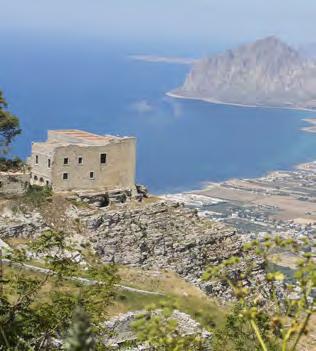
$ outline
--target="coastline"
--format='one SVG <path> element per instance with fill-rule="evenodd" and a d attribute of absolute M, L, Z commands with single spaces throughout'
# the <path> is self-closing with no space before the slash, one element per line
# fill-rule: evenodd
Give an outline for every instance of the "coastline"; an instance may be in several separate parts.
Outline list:
<path fill-rule="evenodd" d="M 305 118 L 307 119 L 303 119 L 303 121 L 308 123 L 312 125 L 308 127 L 305 127 L 301 128 L 302 131 L 312 133 L 316 133 L 316 118 Z"/>
<path fill-rule="evenodd" d="M 167 193 L 159 195 L 162 199 L 173 202 L 182 203 L 186 206 L 197 209 L 200 215 L 216 222 L 224 223 L 246 233 L 266 234 L 267 232 L 279 234 L 280 230 L 290 235 L 301 235 L 308 225 L 316 226 L 316 160 L 305 163 L 299 164 L 288 170 L 268 171 L 263 176 L 251 178 L 231 178 L 224 181 L 201 183 L 201 189 L 172 193 Z M 298 192 L 297 185 L 298 180 L 304 185 Z"/>
<path fill-rule="evenodd" d="M 316 159 L 311 161 L 297 164 L 294 164 L 290 169 L 284 170 L 270 170 L 258 177 L 246 178 L 230 178 L 226 180 L 213 182 L 214 181 L 205 181 L 200 184 L 197 189 L 186 190 L 182 192 L 178 193 L 171 193 L 163 194 L 163 195 L 184 194 L 182 195 L 202 194 L 209 189 L 209 187 L 222 185 L 222 184 L 236 181 L 240 182 L 245 181 L 254 181 L 275 176 L 276 175 L 280 175 L 287 172 L 293 173 L 299 171 L 316 172 Z M 283 107 L 260 105 L 253 105 L 241 104 L 225 102 L 219 100 L 203 98 L 193 97 L 189 97 L 177 94 L 173 92 L 167 92 L 166 96 L 173 98 L 187 100 L 193 100 L 206 102 L 211 104 L 232 106 L 252 108 L 263 108 L 274 109 L 293 110 L 309 112 L 315 112 L 316 114 L 316 109 L 311 109 L 295 107 Z M 305 127 L 301 128 L 302 131 L 312 133 L 316 133 L 316 118 L 304 118 L 303 121 L 311 124 L 311 127 Z"/>
<path fill-rule="evenodd" d="M 166 96 L 173 98 L 187 100 L 193 100 L 206 102 L 211 104 L 222 105 L 241 107 L 254 108 L 280 109 L 293 110 L 311 112 L 315 112 L 316 114 L 316 109 L 312 109 L 300 107 L 294 107 L 278 106 L 260 105 L 256 105 L 242 104 L 230 102 L 226 102 L 214 99 L 206 98 L 195 97 L 185 96 L 178 94 L 175 93 L 171 91 L 166 93 Z"/>
<path fill-rule="evenodd" d="M 192 65 L 194 64 L 199 60 L 197 59 L 187 57 L 165 56 L 145 55 L 130 55 L 127 57 L 133 60 L 141 61 L 153 63 L 162 63 L 173 64 L 188 65 Z"/>
<path fill-rule="evenodd" d="M 299 171 L 312 172 L 316 174 L 316 160 L 312 160 L 314 161 L 305 162 L 293 165 L 290 169 L 278 170 L 268 170 L 263 174 L 259 176 L 255 177 L 241 178 L 232 177 L 225 180 L 219 181 L 205 181 L 201 182 L 199 186 L 194 189 L 190 189 L 178 192 L 168 192 L 160 194 L 157 194 L 157 196 L 171 196 L 180 194 L 184 195 L 201 194 L 209 190 L 209 187 L 222 185 L 226 183 L 235 182 L 244 182 L 261 180 L 267 178 L 278 176 L 289 173 L 293 173 Z"/>

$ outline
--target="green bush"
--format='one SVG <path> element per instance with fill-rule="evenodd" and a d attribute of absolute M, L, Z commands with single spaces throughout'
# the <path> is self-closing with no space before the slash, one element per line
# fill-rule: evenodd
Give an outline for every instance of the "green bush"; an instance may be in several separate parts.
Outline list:
<path fill-rule="evenodd" d="M 3 157 L 0 157 L 0 171 L 3 172 L 13 171 L 14 172 L 23 170 L 25 167 L 25 162 L 19 158 L 17 157 L 12 159 L 8 159 Z"/>
<path fill-rule="evenodd" d="M 52 195 L 52 190 L 50 187 L 46 186 L 43 187 L 35 185 L 29 185 L 29 186 L 26 192 L 23 197 L 23 201 L 28 204 L 30 204 L 36 207 L 37 207 L 41 205 L 50 199 Z"/>

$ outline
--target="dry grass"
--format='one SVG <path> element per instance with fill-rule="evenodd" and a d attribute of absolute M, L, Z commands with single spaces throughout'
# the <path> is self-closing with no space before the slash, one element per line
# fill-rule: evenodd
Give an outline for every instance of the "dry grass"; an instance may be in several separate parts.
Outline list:
<path fill-rule="evenodd" d="M 226 315 L 229 310 L 229 306 L 221 306 L 218 301 L 210 298 L 199 289 L 186 281 L 173 272 L 159 271 L 149 271 L 126 267 L 120 267 L 119 273 L 122 280 L 121 284 L 145 290 L 159 292 L 165 295 L 163 297 L 150 295 L 150 296 L 128 293 L 122 292 L 115 304 L 111 307 L 113 314 L 123 313 L 129 310 L 141 309 L 152 303 L 158 304 L 161 302 L 175 305 L 180 310 L 189 314 L 205 326 L 219 325 L 223 325 Z"/>
<path fill-rule="evenodd" d="M 280 266 L 286 267 L 290 268 L 294 270 L 297 269 L 297 263 L 300 257 L 298 256 L 296 256 L 291 253 L 285 252 L 281 252 L 283 253 L 278 253 L 270 255 L 269 257 L 269 261 Z"/>
<path fill-rule="evenodd" d="M 52 290 L 57 289 L 64 292 L 72 292 L 75 294 L 78 289 L 75 282 L 69 281 L 65 281 L 57 287 L 55 281 L 54 277 L 49 277 L 45 283 L 41 286 L 40 292 L 36 301 L 36 303 L 41 303 L 50 301 L 49 294 Z M 20 268 L 15 268 L 7 265 L 3 265 L 3 275 L 5 280 L 9 276 L 14 276 L 18 277 L 18 276 L 36 279 L 39 281 L 43 281 L 45 277 L 44 273 L 33 272 L 35 271 L 24 270 Z M 9 286 L 5 286 L 5 290 L 7 290 L 11 299 L 14 300 L 17 296 L 14 289 Z"/>
<path fill-rule="evenodd" d="M 311 318 L 309 325 L 309 333 L 308 335 L 303 337 L 300 343 L 300 351 L 316 351 L 316 315 L 313 315 Z"/>
<path fill-rule="evenodd" d="M 161 303 L 176 307 L 180 310 L 189 314 L 203 325 L 211 327 L 217 325 L 222 326 L 229 307 L 220 306 L 216 301 L 209 298 L 200 290 L 173 273 L 169 272 L 158 272 L 146 271 L 130 268 L 123 267 L 119 269 L 122 285 L 131 286 L 143 290 L 153 291 L 162 293 L 164 295 L 150 295 L 118 289 L 115 300 L 108 308 L 107 312 L 109 317 L 130 311 L 141 310 L 153 304 L 159 307 Z M 60 286 L 56 287 L 54 278 L 50 277 L 41 289 L 38 302 L 49 302 L 49 294 L 52 290 L 57 289 L 75 294 L 78 292 L 78 285 L 72 281 L 64 281 Z M 4 275 L 15 273 L 19 272 L 33 278 L 43 279 L 44 274 L 31 271 L 4 266 Z M 14 299 L 14 294 L 10 293 Z"/>
<path fill-rule="evenodd" d="M 23 246 L 29 243 L 30 241 L 30 239 L 19 237 L 15 237 L 13 238 L 7 238 L 3 240 L 9 245 L 9 246 L 13 248 L 17 248 L 21 246 Z"/>

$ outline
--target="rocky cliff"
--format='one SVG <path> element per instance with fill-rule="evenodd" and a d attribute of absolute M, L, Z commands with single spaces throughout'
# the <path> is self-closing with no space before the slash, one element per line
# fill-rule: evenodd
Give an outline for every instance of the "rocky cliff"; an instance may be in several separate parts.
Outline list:
<path fill-rule="evenodd" d="M 101 213 L 83 219 L 84 224 L 88 231 L 90 239 L 97 253 L 104 261 L 156 270 L 172 270 L 209 293 L 228 300 L 232 295 L 229 287 L 217 282 L 202 282 L 201 277 L 207 266 L 217 264 L 234 255 L 242 257 L 241 248 L 244 240 L 232 229 L 199 217 L 196 211 L 187 209 L 180 205 L 163 202 L 159 202 L 135 209 L 125 208 L 118 210 Z M 263 279 L 261 262 L 258 261 L 252 272 L 245 280 L 246 285 L 261 284 Z M 245 261 L 238 266 L 234 267 L 234 274 L 246 271 Z"/>
<path fill-rule="evenodd" d="M 195 210 L 186 209 L 182 205 L 161 201 L 142 203 L 128 203 L 105 209 L 93 209 L 86 207 L 78 207 L 66 201 L 63 205 L 59 197 L 57 204 L 53 201 L 46 205 L 44 210 L 36 211 L 28 211 L 24 208 L 22 213 L 17 210 L 2 209 L 0 217 L 0 240 L 15 237 L 33 237 L 50 228 L 66 231 L 79 245 L 83 242 L 90 243 L 96 253 L 103 261 L 154 270 L 167 270 L 174 271 L 187 280 L 198 286 L 208 293 L 226 300 L 231 297 L 231 291 L 227 285 L 216 282 L 202 282 L 201 276 L 208 265 L 215 265 L 234 255 L 242 256 L 241 249 L 243 242 L 242 238 L 232 229 L 200 217 Z M 256 261 L 256 265 L 244 282 L 247 285 L 261 284 L 263 279 L 261 262 Z M 234 267 L 233 275 L 246 271 L 246 263 L 242 260 L 241 264 Z M 54 208 L 58 222 L 52 218 Z"/>
<path fill-rule="evenodd" d="M 195 64 L 185 80 L 183 86 L 171 92 L 170 95 L 179 97 L 206 100 L 213 102 L 259 106 L 266 106 L 316 109 L 316 62 L 302 56 L 295 50 L 275 37 L 269 37 L 250 44 L 242 46 L 234 50 L 229 50 L 221 54 L 201 60 Z"/>

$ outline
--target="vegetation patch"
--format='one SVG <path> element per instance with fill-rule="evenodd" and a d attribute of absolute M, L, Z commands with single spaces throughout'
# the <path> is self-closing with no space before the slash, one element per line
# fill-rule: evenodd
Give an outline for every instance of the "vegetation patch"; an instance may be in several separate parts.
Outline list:
<path fill-rule="evenodd" d="M 46 187 L 42 187 L 35 185 L 30 185 L 27 190 L 26 192 L 21 198 L 22 203 L 33 206 L 34 207 L 39 207 L 43 204 L 50 200 L 52 196 L 52 191 L 50 187 L 44 186 Z"/>
<path fill-rule="evenodd" d="M 9 159 L 2 157 L 0 157 L 0 172 L 20 172 L 24 170 L 26 165 L 25 166 L 25 162 L 19 158 Z"/>

